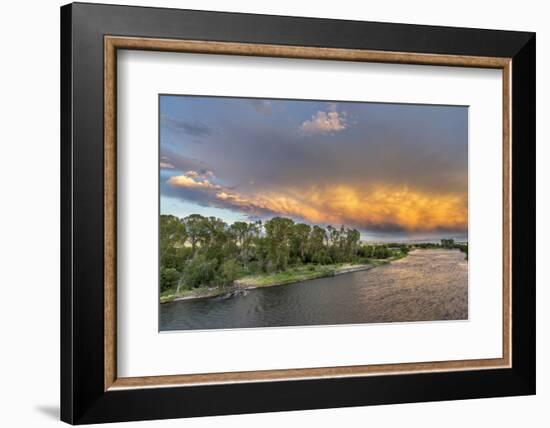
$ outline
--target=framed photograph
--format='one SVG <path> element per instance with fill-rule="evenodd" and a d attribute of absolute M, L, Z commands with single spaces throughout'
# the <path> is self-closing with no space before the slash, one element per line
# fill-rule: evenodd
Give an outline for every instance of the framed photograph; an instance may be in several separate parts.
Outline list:
<path fill-rule="evenodd" d="M 535 37 L 533 33 L 75 3 L 61 8 L 61 189 L 62 193 L 61 374 L 61 420 L 75 424 L 535 394 Z"/>

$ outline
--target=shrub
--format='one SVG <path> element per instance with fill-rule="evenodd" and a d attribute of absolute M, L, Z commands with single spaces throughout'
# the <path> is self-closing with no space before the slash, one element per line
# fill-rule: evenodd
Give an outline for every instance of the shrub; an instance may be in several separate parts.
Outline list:
<path fill-rule="evenodd" d="M 246 267 L 248 269 L 246 269 L 249 274 L 254 274 L 258 273 L 262 271 L 262 264 L 257 261 L 250 261 Z"/>
<path fill-rule="evenodd" d="M 169 289 L 175 288 L 181 276 L 180 272 L 173 268 L 161 268 L 160 273 L 160 278 L 161 292 Z"/>
<path fill-rule="evenodd" d="M 240 272 L 240 268 L 237 262 L 232 259 L 228 259 L 230 260 L 225 261 L 220 268 L 219 277 L 219 283 L 224 286 L 232 284 L 238 277 Z"/>
<path fill-rule="evenodd" d="M 185 266 L 186 260 L 191 257 L 191 248 L 185 247 L 167 247 L 161 255 L 160 261 L 160 265 L 165 268 L 173 268 L 181 272 L 182 272 Z"/>
<path fill-rule="evenodd" d="M 384 259 L 389 257 L 390 255 L 390 250 L 384 246 L 376 246 L 374 250 L 374 258 L 380 259 Z"/>
<path fill-rule="evenodd" d="M 199 254 L 187 262 L 184 272 L 185 283 L 191 288 L 196 288 L 202 285 L 208 285 L 212 283 L 215 278 L 217 264 L 216 260 L 208 260 L 205 255 Z"/>

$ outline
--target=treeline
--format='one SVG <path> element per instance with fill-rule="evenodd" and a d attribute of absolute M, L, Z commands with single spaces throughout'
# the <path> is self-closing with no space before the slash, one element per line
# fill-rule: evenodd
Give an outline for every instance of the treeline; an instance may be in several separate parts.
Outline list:
<path fill-rule="evenodd" d="M 433 249 L 443 248 L 446 249 L 457 249 L 466 254 L 466 259 L 468 259 L 468 243 L 459 243 L 454 241 L 454 239 L 442 239 L 440 243 L 417 243 L 408 245 L 410 248 Z"/>
<path fill-rule="evenodd" d="M 466 261 L 468 258 L 468 244 L 466 243 L 459 243 L 454 241 L 454 239 L 442 239 L 441 242 L 441 247 L 451 249 L 457 249 L 466 254 Z"/>
<path fill-rule="evenodd" d="M 201 286 L 228 285 L 243 275 L 284 271 L 290 267 L 308 264 L 324 265 L 351 262 L 366 262 L 370 259 L 384 259 L 400 253 L 406 253 L 408 249 L 407 245 L 397 244 L 395 248 L 387 245 L 365 245 L 360 243 L 360 234 L 358 230 L 342 226 L 338 228 L 330 226 L 325 227 L 294 222 L 291 218 L 275 217 L 265 222 L 259 221 L 249 223 L 238 221 L 230 225 L 217 218 L 194 214 L 181 219 L 171 215 L 160 215 L 160 273 L 161 291 L 182 287 L 189 288 L 196 288 Z"/>
<path fill-rule="evenodd" d="M 458 244 L 454 244 L 454 248 L 458 249 L 464 253 L 465 253 L 466 257 L 466 260 L 468 260 L 468 245 L 466 244 L 460 244 L 456 243 Z"/>

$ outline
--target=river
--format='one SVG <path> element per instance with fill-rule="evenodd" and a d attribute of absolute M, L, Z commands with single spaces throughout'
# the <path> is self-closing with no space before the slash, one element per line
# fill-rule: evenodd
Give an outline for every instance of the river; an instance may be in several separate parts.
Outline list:
<path fill-rule="evenodd" d="M 293 284 L 248 290 L 245 295 L 228 298 L 219 297 L 204 299 L 174 302 L 160 305 L 160 330 L 179 330 L 320 325 L 442 320 L 462 320 L 468 318 L 468 263 L 465 259 L 465 255 L 457 250 L 412 250 L 407 257 L 370 270 L 311 280 Z"/>

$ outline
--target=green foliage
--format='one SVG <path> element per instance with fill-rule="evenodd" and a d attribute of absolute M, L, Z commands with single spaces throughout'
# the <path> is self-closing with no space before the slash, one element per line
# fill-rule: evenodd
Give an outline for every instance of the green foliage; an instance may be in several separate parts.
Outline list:
<path fill-rule="evenodd" d="M 168 268 L 173 268 L 181 272 L 184 270 L 185 264 L 187 260 L 191 257 L 191 249 L 187 247 L 167 247 L 161 257 L 161 266 Z"/>
<path fill-rule="evenodd" d="M 415 243 L 414 246 L 415 248 L 428 249 L 434 249 L 441 248 L 441 245 L 437 243 Z"/>
<path fill-rule="evenodd" d="M 167 252 L 173 252 L 172 249 L 184 246 L 187 238 L 187 231 L 183 222 L 177 217 L 170 215 L 160 215 L 160 251 L 161 265 L 165 265 L 165 261 L 162 260 L 167 254 Z"/>
<path fill-rule="evenodd" d="M 464 253 L 465 253 L 466 259 L 467 261 L 468 259 L 468 244 L 466 243 L 464 244 L 455 244 L 454 247 L 458 249 Z"/>
<path fill-rule="evenodd" d="M 441 239 L 441 246 L 444 248 L 454 248 L 455 246 L 455 244 L 454 239 Z"/>
<path fill-rule="evenodd" d="M 393 252 L 389 250 L 388 247 L 384 246 L 375 246 L 373 252 L 373 257 L 377 259 L 385 259 L 391 256 Z"/>
<path fill-rule="evenodd" d="M 424 243 L 414 244 L 414 247 L 426 249 L 431 248 L 457 249 L 466 254 L 466 260 L 468 260 L 468 242 L 460 243 L 462 242 L 457 242 L 453 239 L 442 239 L 441 244 L 433 243 Z"/>
<path fill-rule="evenodd" d="M 185 225 L 188 236 L 189 241 L 191 245 L 193 256 L 195 252 L 198 244 L 202 243 L 204 245 L 207 240 L 208 231 L 207 222 L 208 220 L 204 217 L 198 214 L 193 214 L 183 219 L 183 224 Z"/>
<path fill-rule="evenodd" d="M 249 264 L 251 256 L 253 258 L 253 242 L 259 238 L 262 225 L 261 221 L 257 221 L 252 223 L 248 223 L 239 221 L 232 224 L 229 228 L 229 234 L 235 246 L 234 249 L 237 254 L 238 252 L 238 257 L 241 263 L 245 266 Z"/>
<path fill-rule="evenodd" d="M 239 276 L 241 270 L 239 265 L 235 259 L 230 259 L 225 261 L 222 265 L 220 269 L 220 282 L 222 286 L 231 285 Z"/>
<path fill-rule="evenodd" d="M 197 254 L 186 263 L 183 277 L 186 285 L 190 288 L 194 288 L 211 285 L 216 277 L 217 271 L 217 261 L 214 259 L 207 259 L 206 254 Z"/>
<path fill-rule="evenodd" d="M 408 246 L 399 243 L 394 246 L 361 244 L 359 231 L 341 226 L 337 228 L 332 226 L 324 227 L 302 223 L 295 223 L 291 218 L 275 217 L 262 224 L 262 221 L 248 222 L 239 221 L 229 225 L 217 218 L 194 214 L 181 219 L 174 216 L 162 215 L 160 221 L 160 250 L 161 290 L 173 292 L 207 286 L 216 287 L 229 285 L 244 275 L 269 274 L 283 277 L 290 272 L 295 272 L 290 276 L 319 274 L 318 268 L 325 274 L 326 266 L 344 263 L 373 262 L 377 259 L 384 259 L 401 256 L 408 251 Z"/>
<path fill-rule="evenodd" d="M 312 262 L 318 264 L 325 264 L 330 263 L 330 258 L 328 257 L 327 250 L 325 243 L 327 239 L 327 235 L 325 229 L 319 226 L 315 225 L 312 230 L 309 239 L 309 243 L 308 248 L 310 256 Z"/>
<path fill-rule="evenodd" d="M 266 238 L 268 245 L 269 269 L 271 271 L 278 271 L 286 269 L 289 259 L 290 251 L 290 247 L 289 243 L 292 236 L 294 222 L 291 219 L 282 217 L 274 217 L 265 223 Z"/>
<path fill-rule="evenodd" d="M 309 225 L 302 223 L 293 224 L 293 228 L 291 232 L 290 243 L 290 256 L 292 260 L 298 263 L 306 263 L 310 261 L 309 246 L 309 239 L 311 231 L 311 227 Z"/>
<path fill-rule="evenodd" d="M 161 267 L 160 272 L 160 282 L 161 292 L 176 287 L 181 275 L 176 269 L 172 268 L 167 268 Z"/>

